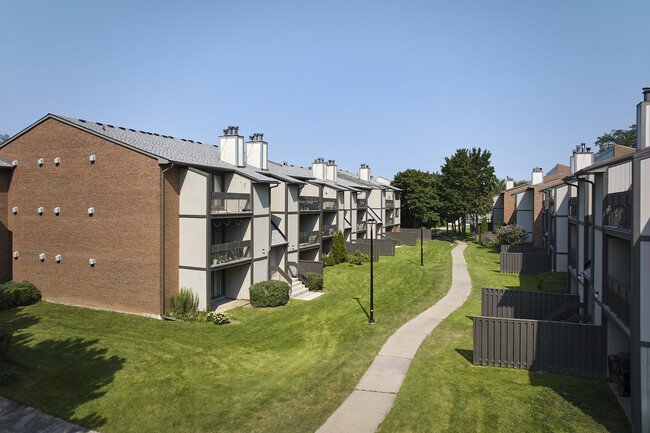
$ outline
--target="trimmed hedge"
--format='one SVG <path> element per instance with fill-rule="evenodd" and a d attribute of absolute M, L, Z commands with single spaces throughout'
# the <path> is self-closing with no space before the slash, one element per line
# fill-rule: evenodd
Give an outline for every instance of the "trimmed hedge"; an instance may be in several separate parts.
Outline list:
<path fill-rule="evenodd" d="M 284 305 L 289 301 L 289 285 L 283 281 L 264 281 L 255 284 L 250 287 L 250 299 L 252 307 L 272 307 Z"/>
<path fill-rule="evenodd" d="M 25 280 L 20 282 L 10 281 L 0 285 L 0 310 L 8 309 L 17 306 L 24 306 L 33 304 L 41 300 L 42 297 L 40 292 L 35 285 L 28 281 Z"/>
<path fill-rule="evenodd" d="M 323 289 L 323 275 L 316 273 L 308 273 L 307 277 L 305 278 L 303 282 L 307 288 L 311 291 L 319 291 Z"/>

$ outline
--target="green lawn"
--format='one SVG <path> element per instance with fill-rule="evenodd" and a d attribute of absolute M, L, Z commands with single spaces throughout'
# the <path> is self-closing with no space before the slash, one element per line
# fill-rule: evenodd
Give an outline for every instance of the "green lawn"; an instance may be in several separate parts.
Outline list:
<path fill-rule="evenodd" d="M 527 371 L 494 367 L 479 367 L 472 365 L 472 321 L 468 316 L 480 314 L 480 287 L 535 289 L 541 280 L 535 276 L 499 274 L 499 253 L 470 243 L 465 253 L 474 288 L 467 302 L 438 326 L 422 345 L 417 353 L 393 408 L 380 428 L 382 432 L 602 432 L 630 432 L 628 422 L 605 381 L 552 374 L 542 374 Z M 561 275 L 541 278 L 560 279 Z M 555 281 L 556 290 L 562 285 Z"/>
<path fill-rule="evenodd" d="M 244 431 L 303 432 L 315 431 L 349 395 L 388 337 L 401 325 L 439 300 L 449 290 L 451 279 L 450 243 L 433 241 L 425 243 L 425 268 L 420 267 L 420 247 L 399 247 L 395 257 L 383 257 L 375 267 L 375 325 L 368 325 L 366 314 L 369 302 L 369 265 L 358 266 L 341 265 L 325 269 L 325 283 L 328 293 L 314 301 L 292 301 L 286 307 L 260 310 L 240 307 L 229 314 L 241 324 L 220 327 L 201 323 L 166 322 L 134 316 L 46 303 L 0 312 L 0 329 L 14 330 L 14 341 L 9 353 L 10 361 L 20 364 L 26 373 L 24 380 L 7 387 L 0 387 L 0 395 L 104 432 L 149 431 L 195 432 L 200 431 Z"/>

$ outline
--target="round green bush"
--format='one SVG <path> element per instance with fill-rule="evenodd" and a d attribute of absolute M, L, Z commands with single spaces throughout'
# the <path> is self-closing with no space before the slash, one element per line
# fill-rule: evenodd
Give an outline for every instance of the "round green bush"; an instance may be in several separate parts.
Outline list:
<path fill-rule="evenodd" d="M 283 281 L 264 281 L 250 286 L 250 299 L 252 307 L 272 307 L 284 305 L 289 301 L 289 285 Z"/>
<path fill-rule="evenodd" d="M 305 283 L 305 286 L 311 291 L 319 291 L 323 289 L 323 275 L 316 273 L 308 273 Z"/>
<path fill-rule="evenodd" d="M 13 301 L 14 306 L 24 306 L 33 304 L 41 300 L 41 293 L 33 284 L 26 280 L 19 282 L 10 281 L 1 285 L 0 288 L 0 292 L 3 292 L 9 295 Z M 0 295 L 0 310 L 6 305 L 6 296 Z"/>
<path fill-rule="evenodd" d="M 15 303 L 13 298 L 8 291 L 7 291 L 0 289 L 0 311 L 9 309 L 15 307 Z"/>

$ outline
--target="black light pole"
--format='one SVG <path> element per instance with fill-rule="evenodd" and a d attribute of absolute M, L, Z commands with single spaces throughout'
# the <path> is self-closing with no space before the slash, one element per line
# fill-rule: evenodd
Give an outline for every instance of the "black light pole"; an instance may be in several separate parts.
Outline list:
<path fill-rule="evenodd" d="M 420 234 L 421 240 L 421 266 L 424 266 L 423 261 L 423 240 L 424 242 L 423 235 L 423 213 L 421 213 L 421 230 Z"/>
<path fill-rule="evenodd" d="M 373 313 L 374 313 L 373 302 L 374 301 L 373 296 L 374 296 L 373 291 L 373 264 L 374 260 L 373 243 L 373 236 L 372 223 L 370 226 L 370 254 L 371 258 L 370 265 L 370 311 L 369 324 L 375 324 Z"/>

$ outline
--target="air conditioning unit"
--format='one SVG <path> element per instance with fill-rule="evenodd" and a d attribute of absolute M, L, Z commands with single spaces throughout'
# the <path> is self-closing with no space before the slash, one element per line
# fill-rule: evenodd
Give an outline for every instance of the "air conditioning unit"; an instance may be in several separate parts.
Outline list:
<path fill-rule="evenodd" d="M 55 159 L 54 157 L 54 162 L 56 165 L 60 164 L 61 160 L 61 158 L 60 157 L 56 157 Z"/>
<path fill-rule="evenodd" d="M 38 165 L 41 166 L 44 164 L 44 158 L 39 158 L 38 161 Z"/>
<path fill-rule="evenodd" d="M 59 254 L 55 256 L 56 263 L 57 262 L 61 262 L 61 255 Z"/>
<path fill-rule="evenodd" d="M 12 212 L 15 214 L 17 214 L 18 210 L 18 207 L 16 206 L 12 208 Z"/>
<path fill-rule="evenodd" d="M 39 207 L 38 210 L 39 215 L 42 215 L 44 211 L 44 208 L 43 207 Z"/>
<path fill-rule="evenodd" d="M 61 214 L 60 213 L 60 207 L 55 207 L 54 209 L 54 213 L 57 215 Z"/>
<path fill-rule="evenodd" d="M 94 207 L 90 207 L 89 209 L 88 207 L 88 212 L 89 216 L 92 216 L 93 215 L 95 210 L 94 211 Z"/>
<path fill-rule="evenodd" d="M 96 263 L 94 258 L 90 258 L 92 259 L 89 259 L 89 262 L 90 266 L 94 266 L 95 264 Z"/>
<path fill-rule="evenodd" d="M 18 251 L 14 251 L 13 254 L 14 259 L 17 259 L 19 257 L 19 253 Z"/>
<path fill-rule="evenodd" d="M 45 257 L 45 255 L 46 254 L 42 253 L 39 255 L 39 259 L 42 261 L 44 261 Z"/>
<path fill-rule="evenodd" d="M 94 155 L 90 155 L 89 160 L 92 164 L 93 163 L 96 161 L 96 155 L 92 154 Z"/>

